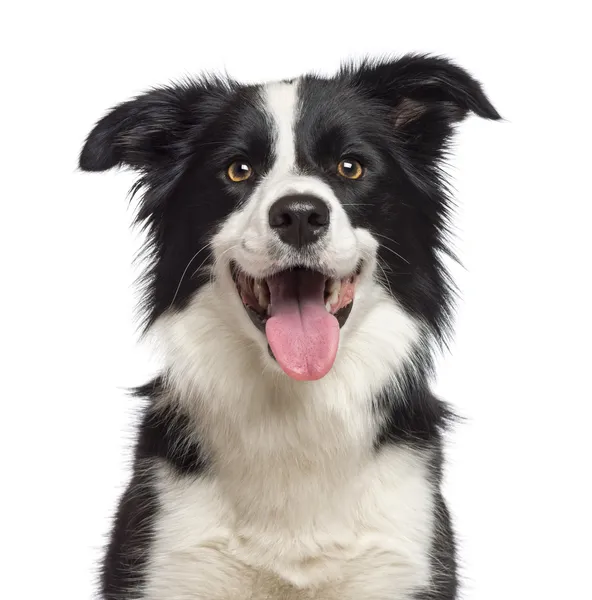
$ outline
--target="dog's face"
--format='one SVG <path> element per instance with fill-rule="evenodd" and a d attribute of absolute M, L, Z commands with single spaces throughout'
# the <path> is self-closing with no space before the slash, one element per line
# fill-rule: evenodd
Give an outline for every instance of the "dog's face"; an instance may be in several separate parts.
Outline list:
<path fill-rule="evenodd" d="M 449 315 L 450 291 L 439 254 L 444 250 L 448 209 L 438 166 L 454 124 L 471 112 L 487 118 L 500 118 L 477 84 L 466 72 L 443 59 L 411 56 L 392 62 L 349 68 L 330 80 L 313 76 L 259 86 L 245 86 L 213 79 L 155 90 L 117 107 L 92 130 L 79 160 L 84 170 L 103 170 L 119 165 L 131 166 L 142 174 L 137 186 L 145 189 L 138 217 L 148 228 L 152 268 L 147 274 L 146 306 L 150 324 L 167 311 L 184 311 L 203 285 L 216 285 L 222 310 L 240 312 L 240 332 L 259 343 L 293 379 L 320 379 L 331 369 L 339 347 L 340 330 L 353 312 L 369 310 L 373 290 L 379 287 L 437 336 L 441 336 Z"/>

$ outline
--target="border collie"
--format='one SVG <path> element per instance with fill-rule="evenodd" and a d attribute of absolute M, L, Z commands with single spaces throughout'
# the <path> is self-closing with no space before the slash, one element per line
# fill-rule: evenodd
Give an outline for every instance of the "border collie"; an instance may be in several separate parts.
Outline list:
<path fill-rule="evenodd" d="M 139 173 L 133 192 L 142 192 L 136 219 L 147 234 L 143 303 L 146 330 L 158 340 L 165 361 L 160 376 L 136 392 L 147 401 L 138 430 L 132 480 L 121 498 L 102 566 L 101 593 L 104 600 L 305 600 L 449 600 L 457 597 L 455 545 L 449 514 L 441 493 L 443 433 L 451 415 L 447 407 L 429 391 L 435 353 L 450 331 L 454 290 L 445 267 L 451 203 L 441 167 L 455 124 L 471 113 L 490 119 L 500 118 L 475 79 L 445 58 L 409 54 L 403 58 L 346 65 L 332 78 L 313 75 L 259 85 L 245 85 L 211 76 L 154 89 L 115 107 L 91 130 L 80 156 L 80 169 L 90 172 L 128 166 Z"/>

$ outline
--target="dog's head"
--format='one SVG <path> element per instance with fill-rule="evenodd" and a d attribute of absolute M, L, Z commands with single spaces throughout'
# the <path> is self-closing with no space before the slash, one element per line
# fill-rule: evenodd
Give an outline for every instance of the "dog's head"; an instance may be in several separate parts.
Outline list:
<path fill-rule="evenodd" d="M 145 302 L 149 325 L 167 313 L 188 311 L 203 286 L 216 290 L 220 309 L 237 317 L 236 333 L 260 344 L 264 361 L 274 357 L 285 373 L 296 379 L 320 379 L 331 369 L 339 347 L 340 329 L 359 312 L 359 321 L 385 293 L 438 338 L 444 334 L 450 311 L 450 288 L 442 262 L 449 209 L 439 166 L 455 124 L 471 112 L 491 120 L 500 118 L 477 82 L 460 68 L 441 58 L 409 55 L 399 60 L 348 67 L 332 78 L 312 76 L 267 85 L 247 86 L 212 78 L 156 89 L 114 108 L 91 131 L 79 160 L 82 170 L 101 171 L 117 166 L 131 167 L 141 174 L 136 188 L 144 190 L 137 219 L 148 228 L 150 259 Z"/>

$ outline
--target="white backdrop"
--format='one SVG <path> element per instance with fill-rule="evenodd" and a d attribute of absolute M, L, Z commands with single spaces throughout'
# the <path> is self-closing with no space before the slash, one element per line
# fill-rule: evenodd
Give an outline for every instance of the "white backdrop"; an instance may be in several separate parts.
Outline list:
<path fill-rule="evenodd" d="M 93 597 L 94 567 L 119 493 L 127 480 L 135 401 L 126 397 L 125 387 L 143 383 L 156 368 L 147 349 L 136 343 L 132 259 L 140 240 L 128 230 L 132 215 L 126 199 L 131 173 L 91 175 L 76 172 L 77 155 L 86 133 L 107 108 L 147 87 L 187 74 L 219 69 L 245 81 L 290 77 L 311 69 L 330 72 L 348 57 L 427 51 L 449 55 L 479 78 L 506 122 L 491 123 L 472 118 L 460 127 L 452 169 L 458 202 L 458 250 L 466 269 L 454 268 L 462 293 L 455 344 L 440 365 L 437 391 L 468 419 L 451 435 L 446 490 L 460 536 L 465 598 L 482 600 L 584 598 L 589 588 L 591 528 L 590 345 L 591 204 L 590 45 L 584 10 L 577 2 L 457 3 L 359 2 L 226 2 L 15 3 L 2 11 L 1 167 L 2 357 L 1 497 L 1 597 L 12 600 L 48 598 L 79 600 Z"/>

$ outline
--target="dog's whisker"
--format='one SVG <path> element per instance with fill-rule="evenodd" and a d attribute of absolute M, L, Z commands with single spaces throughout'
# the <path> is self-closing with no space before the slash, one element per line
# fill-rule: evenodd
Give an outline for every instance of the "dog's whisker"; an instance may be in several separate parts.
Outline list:
<path fill-rule="evenodd" d="M 182 274 L 174 294 L 169 307 L 170 308 L 173 306 L 182 284 L 184 278 L 191 264 L 196 257 L 209 246 L 210 243 L 206 244 L 199 250 L 194 254 L 188 262 Z"/>
<path fill-rule="evenodd" d="M 405 263 L 410 264 L 409 261 L 388 246 L 382 243 L 380 247 L 385 249 L 389 251 L 405 262 Z"/>
<path fill-rule="evenodd" d="M 396 244 L 396 245 L 400 245 L 400 243 L 393 239 L 389 237 L 378 233 L 374 232 L 371 234 L 380 237 L 381 237 Z"/>

